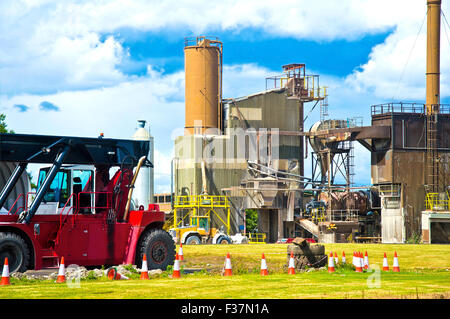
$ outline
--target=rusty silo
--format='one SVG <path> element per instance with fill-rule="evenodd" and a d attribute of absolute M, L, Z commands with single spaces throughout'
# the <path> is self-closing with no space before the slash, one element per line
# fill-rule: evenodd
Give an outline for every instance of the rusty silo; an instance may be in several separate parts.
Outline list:
<path fill-rule="evenodd" d="M 222 44 L 216 37 L 210 37 L 200 36 L 193 38 L 186 38 L 184 51 L 185 53 L 185 128 L 190 134 L 194 133 L 194 126 L 198 128 L 195 133 L 199 134 L 203 134 L 206 129 L 215 128 L 221 129 L 222 115 L 221 107 L 222 91 Z"/>

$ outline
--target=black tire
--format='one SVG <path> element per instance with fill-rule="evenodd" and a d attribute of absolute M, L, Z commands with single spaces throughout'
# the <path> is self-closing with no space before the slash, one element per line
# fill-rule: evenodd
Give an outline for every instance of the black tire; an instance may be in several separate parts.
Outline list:
<path fill-rule="evenodd" d="M 194 245 L 194 244 L 196 245 L 201 244 L 201 238 L 199 236 L 195 235 L 190 235 L 186 238 L 185 243 L 185 244 L 190 245 Z"/>
<path fill-rule="evenodd" d="M 146 254 L 147 260 L 148 269 L 157 269 L 166 270 L 169 265 L 173 265 L 175 257 L 176 247 L 174 242 L 171 236 L 165 231 L 161 229 L 152 229 L 144 233 L 139 247 L 137 259 L 135 264 L 140 268 L 142 265 L 142 259 L 144 254 Z"/>
<path fill-rule="evenodd" d="M 225 236 L 221 236 L 217 239 L 216 243 L 219 244 L 231 244 L 231 242 L 230 238 L 229 238 Z"/>
<path fill-rule="evenodd" d="M 17 272 L 25 272 L 30 262 L 30 250 L 24 239 L 20 236 L 16 234 L 8 232 L 0 232 L 0 265 L 3 270 L 3 264 L 6 257 L 8 258 L 9 269 L 10 273 Z"/>

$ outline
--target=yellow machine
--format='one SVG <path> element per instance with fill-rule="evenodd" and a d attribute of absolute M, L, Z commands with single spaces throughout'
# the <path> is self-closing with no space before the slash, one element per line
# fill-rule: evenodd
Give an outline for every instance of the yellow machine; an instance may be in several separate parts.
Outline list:
<path fill-rule="evenodd" d="M 176 243 L 191 244 L 209 243 L 218 244 L 231 244 L 232 240 L 229 235 L 230 229 L 230 208 L 228 200 L 226 196 L 196 195 L 191 196 L 175 196 L 174 201 L 174 219 L 173 226 L 169 231 Z M 211 221 L 212 213 L 221 225 L 220 228 L 211 227 Z M 225 221 L 218 212 L 220 209 L 226 216 Z M 186 224 L 186 220 L 190 221 Z"/>

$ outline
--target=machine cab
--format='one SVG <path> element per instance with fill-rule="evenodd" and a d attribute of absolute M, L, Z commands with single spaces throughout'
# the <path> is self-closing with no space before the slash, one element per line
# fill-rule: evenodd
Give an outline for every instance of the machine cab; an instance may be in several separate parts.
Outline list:
<path fill-rule="evenodd" d="M 35 214 L 58 214 L 62 212 L 65 214 L 73 214 L 76 212 L 84 214 L 95 213 L 95 207 L 94 202 L 95 198 L 95 167 L 87 165 L 63 165 L 56 175 L 44 197 L 42 202 Z M 40 169 L 37 185 L 37 190 L 42 185 L 51 167 L 44 167 Z"/>
<path fill-rule="evenodd" d="M 191 226 L 197 227 L 197 231 L 198 231 L 200 235 L 209 235 L 210 231 L 210 218 L 207 216 L 193 216 L 195 217 L 191 217 Z"/>

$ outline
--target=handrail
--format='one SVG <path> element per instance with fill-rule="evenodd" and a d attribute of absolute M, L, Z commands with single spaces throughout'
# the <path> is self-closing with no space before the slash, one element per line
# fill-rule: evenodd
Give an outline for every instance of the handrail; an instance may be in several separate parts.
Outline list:
<path fill-rule="evenodd" d="M 63 226 L 66 222 L 69 214 L 72 209 L 73 211 L 73 205 L 69 208 L 65 217 L 64 222 L 62 220 L 63 213 L 71 199 L 72 198 L 76 198 L 77 194 L 76 193 L 72 193 L 67 200 L 60 213 L 60 222 L 56 237 L 55 242 L 58 243 L 59 243 L 59 237 L 61 230 Z"/>
<path fill-rule="evenodd" d="M 25 198 L 23 194 L 21 192 L 9 210 L 8 213 L 10 215 L 13 208 L 21 197 L 24 197 L 25 200 Z M 11 214 L 14 215 L 17 213 L 18 209 L 22 208 L 20 207 L 18 207 L 14 213 L 15 214 Z"/>

